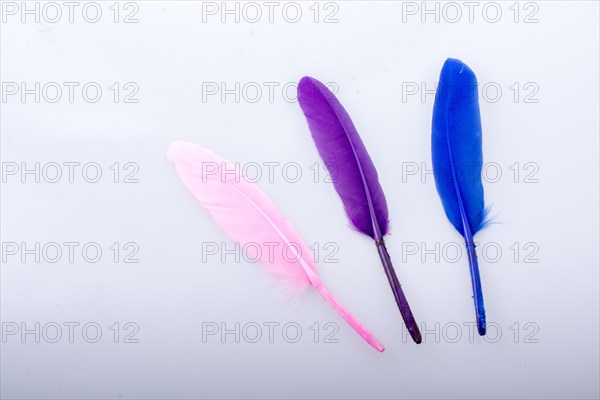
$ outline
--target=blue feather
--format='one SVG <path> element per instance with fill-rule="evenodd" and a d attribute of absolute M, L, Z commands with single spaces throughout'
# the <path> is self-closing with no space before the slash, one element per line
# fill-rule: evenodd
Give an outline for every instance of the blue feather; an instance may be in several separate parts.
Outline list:
<path fill-rule="evenodd" d="M 488 212 L 484 204 L 484 195 L 481 174 L 483 164 L 482 145 L 482 132 L 478 100 L 477 79 L 472 70 L 459 59 L 447 59 L 441 71 L 433 112 L 432 131 L 432 157 L 435 183 L 447 217 L 454 227 L 464 237 L 469 259 L 479 333 L 484 336 L 486 329 L 484 305 L 473 236 L 486 225 Z"/>

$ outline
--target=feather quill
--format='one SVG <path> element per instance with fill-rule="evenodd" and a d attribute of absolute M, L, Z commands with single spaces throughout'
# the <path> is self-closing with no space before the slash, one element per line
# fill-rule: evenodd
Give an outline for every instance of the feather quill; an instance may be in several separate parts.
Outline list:
<path fill-rule="evenodd" d="M 192 143 L 176 142 L 169 147 L 168 157 L 175 165 L 179 177 L 200 203 L 231 238 L 242 246 L 255 250 L 249 256 L 259 262 L 271 274 L 292 290 L 300 292 L 312 285 L 322 296 L 362 338 L 378 351 L 384 351 L 383 345 L 348 311 L 339 302 L 324 285 L 317 274 L 317 267 L 306 244 L 287 221 L 280 215 L 272 200 L 253 183 L 246 179 L 237 167 L 206 149 Z"/>
<path fill-rule="evenodd" d="M 486 225 L 488 212 L 484 204 L 484 195 L 481 176 L 483 162 L 482 147 L 482 132 L 479 109 L 476 77 L 472 70 L 460 60 L 448 58 L 442 69 L 434 103 L 432 127 L 432 157 L 435 183 L 447 217 L 453 226 L 464 238 L 468 256 L 478 330 L 480 335 L 486 335 L 486 318 L 479 270 L 473 237 Z"/>
<path fill-rule="evenodd" d="M 325 85 L 312 77 L 305 77 L 300 80 L 298 87 L 298 101 L 307 120 L 314 141 L 319 153 L 330 173 L 334 186 L 342 201 L 347 216 L 353 226 L 360 232 L 370 237 L 374 240 L 387 277 L 404 321 L 415 343 L 421 343 L 421 335 L 395 272 L 383 238 L 389 232 L 389 215 L 385 196 L 379 181 L 376 169 L 349 115 L 335 96 Z"/>

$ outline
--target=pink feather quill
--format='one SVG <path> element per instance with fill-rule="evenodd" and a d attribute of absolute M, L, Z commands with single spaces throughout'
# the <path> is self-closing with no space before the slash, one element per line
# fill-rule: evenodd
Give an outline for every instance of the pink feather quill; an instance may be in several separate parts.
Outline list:
<path fill-rule="evenodd" d="M 256 184 L 249 182 L 235 166 L 206 149 L 194 144 L 179 141 L 172 144 L 168 151 L 168 158 L 174 163 L 179 177 L 200 203 L 231 238 L 243 246 L 250 243 L 249 249 L 255 249 L 255 254 L 247 254 L 261 263 L 269 273 L 280 279 L 292 290 L 300 292 L 312 285 L 322 296 L 358 334 L 379 352 L 385 351 L 383 345 L 346 309 L 339 302 L 323 284 L 316 272 L 317 267 L 308 248 L 292 227 L 279 213 L 273 202 Z M 278 244 L 273 252 L 273 242 Z"/>

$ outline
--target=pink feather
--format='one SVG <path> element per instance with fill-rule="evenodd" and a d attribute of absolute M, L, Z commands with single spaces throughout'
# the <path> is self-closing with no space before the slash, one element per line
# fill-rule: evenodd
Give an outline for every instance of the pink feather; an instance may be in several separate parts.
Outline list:
<path fill-rule="evenodd" d="M 192 143 L 178 141 L 172 144 L 168 151 L 168 157 L 175 165 L 179 177 L 200 203 L 232 239 L 252 252 L 248 256 L 259 261 L 269 273 L 280 279 L 292 290 L 300 292 L 312 285 L 323 297 L 349 324 L 358 334 L 377 350 L 382 352 L 384 347 L 358 320 L 344 308 L 323 284 L 316 272 L 317 268 L 310 251 L 304 242 L 291 226 L 279 213 L 273 202 L 256 184 L 249 182 L 235 166 L 210 151 Z"/>

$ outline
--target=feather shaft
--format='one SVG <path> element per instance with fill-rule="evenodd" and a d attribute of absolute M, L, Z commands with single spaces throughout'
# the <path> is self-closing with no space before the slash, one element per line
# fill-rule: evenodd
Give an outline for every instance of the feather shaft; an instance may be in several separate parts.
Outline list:
<path fill-rule="evenodd" d="M 311 279 L 311 283 L 324 299 L 363 339 L 379 352 L 384 352 L 384 347 L 373 334 L 369 331 L 340 303 L 329 289 L 323 285 L 319 278 L 315 275 L 315 279 Z"/>
<path fill-rule="evenodd" d="M 322 282 L 316 273 L 307 263 L 297 251 L 295 247 L 291 246 L 294 256 L 299 259 L 299 261 L 311 284 L 321 295 L 327 303 L 331 305 L 338 314 L 368 343 L 379 352 L 384 352 L 384 347 L 373 334 L 364 327 L 337 299 L 333 294 Z"/>
<path fill-rule="evenodd" d="M 383 238 L 376 243 L 379 255 L 387 278 L 394 294 L 395 300 L 411 336 L 415 343 L 419 344 L 422 340 L 420 331 L 410 308 L 394 269 Z"/>
<path fill-rule="evenodd" d="M 470 244 L 466 244 L 469 261 L 471 279 L 474 298 L 474 302 L 478 329 L 478 333 L 482 336 L 486 334 L 486 319 L 482 288 L 476 252 L 475 251 L 475 243 Z"/>
<path fill-rule="evenodd" d="M 475 250 L 475 245 L 468 218 L 466 214 L 461 194 L 456 170 L 456 166 L 453 158 L 451 146 L 448 146 L 448 156 L 450 161 L 452 177 L 463 229 L 463 235 L 465 239 L 465 248 L 466 246 L 469 262 L 469 266 L 477 324 L 478 328 L 478 333 L 482 336 L 486 334 L 486 319 L 482 288 L 477 257 Z M 447 113 L 447 122 L 446 135 L 449 144 L 450 142 L 448 115 Z"/>

